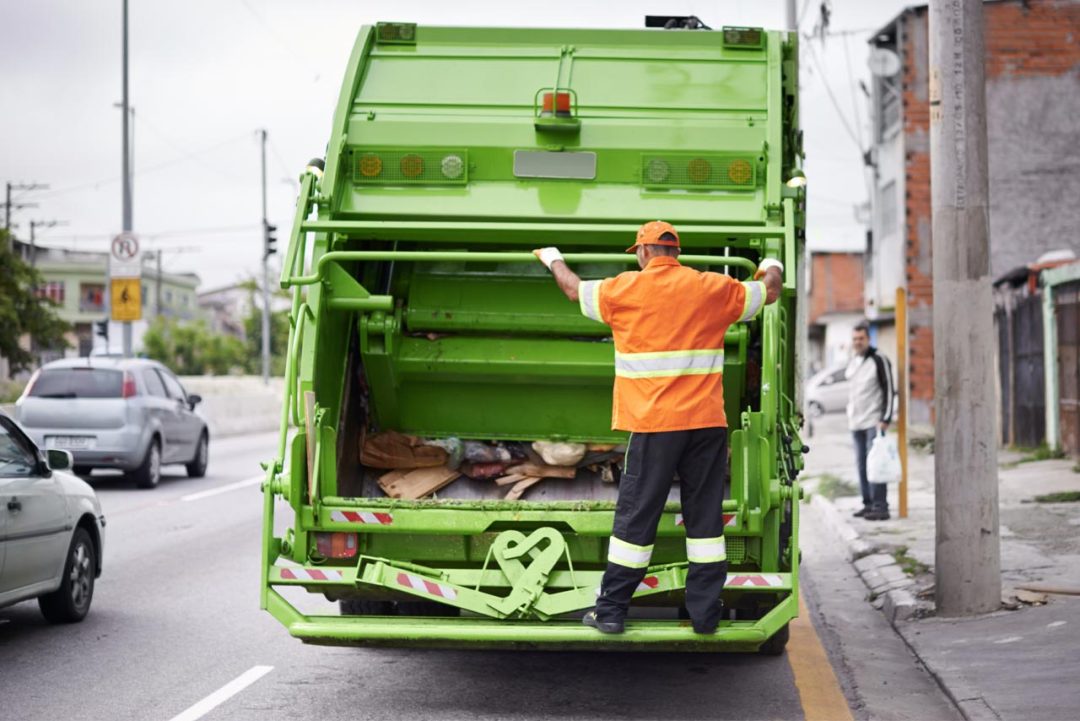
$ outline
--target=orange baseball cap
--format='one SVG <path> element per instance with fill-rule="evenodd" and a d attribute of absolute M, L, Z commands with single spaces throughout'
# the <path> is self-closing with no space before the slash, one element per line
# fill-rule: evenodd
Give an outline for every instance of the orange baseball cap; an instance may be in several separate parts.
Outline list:
<path fill-rule="evenodd" d="M 645 223 L 639 229 L 637 235 L 635 244 L 626 250 L 627 253 L 635 252 L 638 245 L 648 245 L 652 244 L 669 246 L 674 247 L 680 247 L 678 234 L 674 227 L 669 223 L 657 220 Z M 661 236 L 666 233 L 669 233 L 674 236 L 674 240 L 662 240 Z"/>

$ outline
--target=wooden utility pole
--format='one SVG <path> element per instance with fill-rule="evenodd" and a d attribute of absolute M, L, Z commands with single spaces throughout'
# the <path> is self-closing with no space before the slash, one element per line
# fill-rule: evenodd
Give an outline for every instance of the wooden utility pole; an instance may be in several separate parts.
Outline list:
<path fill-rule="evenodd" d="M 988 162 L 986 124 L 983 0 L 931 0 L 929 8 L 929 81 L 932 220 L 933 309 L 935 387 L 936 601 L 939 616 L 963 616 L 996 611 L 1001 603 L 997 460 L 997 416 L 995 409 L 993 306 L 989 268 Z"/>

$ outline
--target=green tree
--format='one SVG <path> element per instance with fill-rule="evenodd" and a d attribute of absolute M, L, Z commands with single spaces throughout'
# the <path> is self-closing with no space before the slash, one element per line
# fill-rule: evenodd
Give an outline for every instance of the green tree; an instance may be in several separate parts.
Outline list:
<path fill-rule="evenodd" d="M 57 316 L 55 302 L 36 296 L 35 289 L 42 281 L 40 274 L 12 251 L 7 232 L 0 229 L 0 355 L 8 360 L 12 373 L 26 369 L 34 363 L 34 354 L 20 345 L 20 339 L 28 335 L 37 347 L 60 349 L 69 347 L 65 336 L 71 326 Z"/>
<path fill-rule="evenodd" d="M 204 321 L 181 323 L 157 317 L 143 337 L 144 352 L 147 357 L 163 363 L 180 375 L 226 374 L 239 370 L 247 370 L 247 352 L 242 341 L 231 336 L 212 333 Z"/>

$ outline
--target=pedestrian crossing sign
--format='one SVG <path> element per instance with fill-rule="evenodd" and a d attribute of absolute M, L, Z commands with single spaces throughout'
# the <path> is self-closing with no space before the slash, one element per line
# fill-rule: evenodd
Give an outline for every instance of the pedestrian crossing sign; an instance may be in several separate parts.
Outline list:
<path fill-rule="evenodd" d="M 111 278 L 111 317 L 113 321 L 136 321 L 141 320 L 142 314 L 141 284 L 140 278 Z"/>

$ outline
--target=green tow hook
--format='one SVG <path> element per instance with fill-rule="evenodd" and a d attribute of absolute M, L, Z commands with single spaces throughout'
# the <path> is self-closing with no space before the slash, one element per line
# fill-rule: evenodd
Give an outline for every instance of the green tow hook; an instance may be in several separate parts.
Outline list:
<path fill-rule="evenodd" d="M 548 579 L 555 566 L 567 551 L 564 537 L 552 527 L 539 528 L 527 537 L 520 531 L 508 530 L 499 534 L 493 543 L 492 554 L 512 586 L 511 592 L 504 598 L 489 605 L 505 617 L 526 617 L 543 594 Z M 532 560 L 527 567 L 520 560 L 528 554 Z M 547 540 L 547 545 L 542 551 L 539 547 Z"/>

